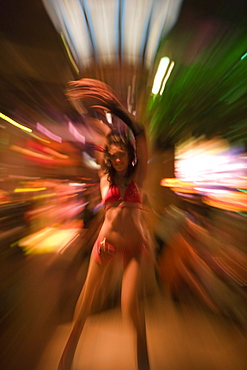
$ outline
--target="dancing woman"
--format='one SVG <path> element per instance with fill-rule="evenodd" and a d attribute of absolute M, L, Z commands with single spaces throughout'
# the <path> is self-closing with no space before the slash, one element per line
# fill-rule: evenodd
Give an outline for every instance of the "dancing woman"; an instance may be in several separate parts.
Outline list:
<path fill-rule="evenodd" d="M 104 153 L 104 158 L 99 175 L 101 193 L 105 214 L 104 221 L 92 251 L 86 280 L 76 306 L 75 313 L 75 323 L 59 364 L 59 370 L 70 370 L 77 344 L 87 317 L 92 313 L 92 308 L 99 295 L 106 274 L 112 264 L 119 264 L 119 268 L 123 269 L 121 284 L 121 310 L 124 319 L 131 323 L 136 340 L 137 366 L 139 370 L 149 370 L 149 364 L 147 348 L 145 322 L 143 306 L 140 302 L 140 294 L 143 284 L 143 267 L 149 256 L 148 247 L 145 235 L 145 228 L 143 224 L 143 193 L 142 188 L 146 173 L 147 159 L 147 144 L 143 126 L 136 121 L 135 117 L 130 114 L 119 101 L 110 87 L 102 82 L 90 79 L 84 79 L 72 82 L 75 87 L 68 93 L 71 99 L 82 99 L 92 101 L 105 110 L 120 118 L 131 130 L 135 139 L 135 146 L 128 138 L 112 133 L 107 136 L 107 141 Z"/>

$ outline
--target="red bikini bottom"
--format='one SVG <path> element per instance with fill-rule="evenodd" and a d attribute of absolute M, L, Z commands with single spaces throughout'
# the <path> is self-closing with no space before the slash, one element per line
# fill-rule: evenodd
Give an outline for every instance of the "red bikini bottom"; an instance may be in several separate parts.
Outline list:
<path fill-rule="evenodd" d="M 143 253 L 150 258 L 150 253 L 147 249 L 144 243 L 137 245 L 136 245 L 132 248 L 116 247 L 106 241 L 106 238 L 102 239 L 98 238 L 95 243 L 93 249 L 93 253 L 95 261 L 100 264 L 102 263 L 101 257 L 103 253 L 104 254 L 110 257 L 116 256 L 116 255 L 123 258 L 123 260 L 128 260 L 132 258 L 140 259 L 140 258 L 142 254 Z"/>

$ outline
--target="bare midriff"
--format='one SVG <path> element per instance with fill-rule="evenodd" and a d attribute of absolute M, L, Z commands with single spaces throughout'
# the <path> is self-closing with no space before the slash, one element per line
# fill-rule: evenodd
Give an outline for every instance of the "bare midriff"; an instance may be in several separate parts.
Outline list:
<path fill-rule="evenodd" d="M 133 246 L 142 244 L 143 236 L 141 222 L 140 220 L 142 211 L 140 204 L 122 201 L 120 202 L 115 202 L 107 205 L 105 212 L 105 219 L 99 234 L 99 238 L 105 238 L 111 244 L 117 247 L 126 247 L 126 245 Z"/>

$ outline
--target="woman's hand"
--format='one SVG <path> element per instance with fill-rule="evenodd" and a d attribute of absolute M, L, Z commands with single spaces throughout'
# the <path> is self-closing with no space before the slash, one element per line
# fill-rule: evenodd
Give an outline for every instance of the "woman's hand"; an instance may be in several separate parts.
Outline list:
<path fill-rule="evenodd" d="M 71 81 L 70 84 L 76 88 L 71 89 L 67 94 L 70 99 L 81 99 L 85 101 L 91 108 L 99 108 L 113 112 L 120 110 L 125 109 L 121 103 L 117 98 L 113 90 L 108 85 L 103 82 L 97 80 L 85 78 L 77 81 Z"/>

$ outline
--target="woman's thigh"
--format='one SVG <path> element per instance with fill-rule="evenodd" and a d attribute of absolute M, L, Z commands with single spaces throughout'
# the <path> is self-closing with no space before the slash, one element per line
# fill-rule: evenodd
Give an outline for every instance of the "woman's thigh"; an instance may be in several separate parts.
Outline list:
<path fill-rule="evenodd" d="M 138 301 L 142 295 L 143 281 L 143 266 L 142 259 L 137 259 L 133 258 L 126 263 L 123 275 L 122 284 L 121 301 L 121 305 L 123 314 L 129 316 L 133 316 L 133 313 L 137 311 L 138 305 Z"/>
<path fill-rule="evenodd" d="M 106 260 L 101 263 L 103 264 L 98 264 L 95 260 L 93 253 L 91 256 L 86 279 L 80 295 L 77 302 L 74 315 L 75 319 L 79 319 L 87 316 L 93 312 L 97 308 L 95 307 L 101 298 L 102 301 L 102 290 L 103 282 L 106 277 L 107 272 L 109 272 L 110 268 L 111 262 L 110 260 Z M 106 287 L 103 288 L 106 289 Z"/>

